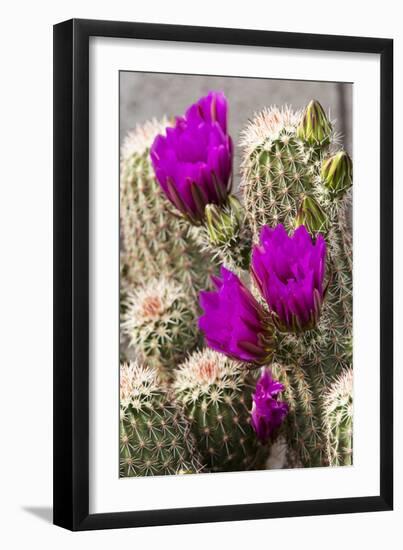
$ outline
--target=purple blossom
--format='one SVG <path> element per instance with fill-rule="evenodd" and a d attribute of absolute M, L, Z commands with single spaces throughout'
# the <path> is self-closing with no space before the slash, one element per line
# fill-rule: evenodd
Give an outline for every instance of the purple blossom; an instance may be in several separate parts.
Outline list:
<path fill-rule="evenodd" d="M 232 163 L 233 150 L 231 138 L 227 133 L 227 101 L 223 92 L 211 92 L 188 108 L 184 117 L 177 117 L 174 127 L 167 127 L 165 136 L 158 134 L 151 147 L 151 161 L 158 181 L 166 196 L 180 212 L 194 222 L 200 221 L 204 216 L 204 209 L 207 204 L 225 204 L 231 185 Z"/>
<path fill-rule="evenodd" d="M 200 305 L 205 314 L 199 318 L 199 328 L 204 334 L 209 347 L 237 360 L 259 364 L 263 364 L 270 359 L 273 349 L 272 330 L 273 328 L 269 317 L 250 292 L 235 274 L 221 266 L 221 277 L 212 277 L 217 290 L 200 292 L 199 297 Z"/>
<path fill-rule="evenodd" d="M 264 443 L 268 440 L 275 430 L 279 428 L 288 413 L 289 408 L 287 403 L 278 400 L 278 394 L 284 390 L 284 386 L 278 381 L 273 379 L 270 370 L 266 369 L 257 382 L 255 392 L 253 395 L 253 402 L 251 414 L 251 423 L 259 439 Z"/>
<path fill-rule="evenodd" d="M 283 226 L 279 224 L 274 229 L 264 226 L 260 233 L 260 245 L 254 247 L 252 255 L 251 268 L 253 276 L 263 297 L 269 305 L 275 323 L 280 330 L 300 331 L 313 328 L 318 321 L 324 296 L 324 285 L 326 246 L 323 236 L 318 235 L 314 244 L 306 228 L 301 224 L 290 238 Z"/>

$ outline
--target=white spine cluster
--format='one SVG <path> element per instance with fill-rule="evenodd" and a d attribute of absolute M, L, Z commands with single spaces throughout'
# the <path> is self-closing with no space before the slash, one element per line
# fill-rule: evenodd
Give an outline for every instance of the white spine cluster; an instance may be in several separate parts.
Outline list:
<path fill-rule="evenodd" d="M 287 105 L 279 108 L 275 105 L 272 105 L 255 114 L 254 118 L 250 121 L 244 130 L 241 135 L 241 145 L 244 149 L 246 155 L 248 155 L 257 147 L 266 143 L 270 143 L 279 138 L 282 133 L 291 135 L 295 134 L 298 125 L 302 116 L 302 111 L 293 111 L 291 107 Z"/>
<path fill-rule="evenodd" d="M 156 324 L 165 323 L 173 325 L 181 320 L 181 311 L 184 304 L 188 305 L 188 300 L 187 295 L 183 290 L 180 285 L 172 281 L 163 278 L 161 279 L 153 279 L 149 281 L 143 286 L 133 289 L 128 292 L 126 303 L 127 308 L 123 318 L 123 322 L 121 326 L 124 332 L 131 336 L 135 330 L 144 325 L 148 325 L 150 332 Z"/>
<path fill-rule="evenodd" d="M 241 363 L 230 359 L 221 354 L 207 348 L 193 353 L 177 370 L 173 386 L 175 391 L 183 396 L 184 402 L 193 402 L 197 400 L 201 397 L 205 397 L 212 402 L 221 402 L 228 393 L 241 391 L 245 382 L 245 366 Z"/>
<path fill-rule="evenodd" d="M 150 400 L 154 394 L 158 391 L 158 380 L 157 371 L 149 367 L 141 366 L 135 361 L 120 364 L 120 400 L 121 408 L 125 409 L 131 404 L 135 410 L 140 410 L 144 404 L 145 400 Z"/>
<path fill-rule="evenodd" d="M 141 125 L 137 125 L 134 129 L 128 133 L 123 142 L 121 149 L 121 157 L 122 161 L 126 161 L 134 155 L 142 155 L 149 150 L 155 138 L 159 134 L 165 134 L 166 127 L 171 126 L 171 122 L 167 117 L 163 117 L 161 120 L 153 119 Z"/>
<path fill-rule="evenodd" d="M 188 353 L 194 349 L 198 339 L 196 316 L 196 304 L 192 296 L 188 294 L 182 285 L 165 277 L 158 279 L 150 279 L 142 286 L 128 291 L 124 305 L 125 309 L 122 315 L 121 329 L 128 337 L 130 346 L 135 350 L 136 356 L 147 364 L 159 369 L 163 378 L 169 375 Z"/>

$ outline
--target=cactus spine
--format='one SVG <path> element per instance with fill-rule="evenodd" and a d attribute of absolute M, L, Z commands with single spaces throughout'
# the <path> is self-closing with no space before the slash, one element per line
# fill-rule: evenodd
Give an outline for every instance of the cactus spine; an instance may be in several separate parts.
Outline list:
<path fill-rule="evenodd" d="M 323 232 L 328 245 L 328 270 L 329 284 L 321 318 L 317 328 L 301 334 L 279 334 L 273 372 L 285 385 L 285 395 L 290 405 L 290 413 L 287 420 L 289 432 L 287 438 L 292 452 L 304 466 L 328 465 L 327 442 L 323 427 L 324 421 L 324 404 L 323 397 L 325 390 L 351 361 L 352 291 L 351 262 L 351 239 L 347 225 L 347 209 L 350 198 L 348 193 L 335 195 L 329 191 L 329 183 L 321 177 L 321 168 L 331 154 L 329 148 L 332 141 L 332 125 L 324 116 L 323 108 L 316 102 L 311 102 L 305 112 L 294 112 L 288 107 L 281 109 L 274 107 L 265 110 L 254 119 L 244 133 L 243 143 L 245 152 L 242 186 L 246 211 L 256 242 L 262 225 L 274 226 L 281 222 L 290 232 L 304 220 L 308 229 Z M 321 128 L 315 127 L 319 120 Z"/>
<path fill-rule="evenodd" d="M 146 278 L 154 278 L 162 275 L 176 280 L 194 293 L 200 288 L 204 287 L 209 275 L 213 271 L 212 263 L 202 256 L 186 221 L 175 214 L 155 179 L 149 156 L 150 147 L 157 134 L 164 132 L 166 127 L 170 125 L 168 119 L 158 122 L 154 120 L 138 127 L 125 138 L 121 153 L 120 204 L 121 234 L 124 253 L 121 259 L 122 284 L 129 287 L 140 283 Z"/>
<path fill-rule="evenodd" d="M 197 446 L 208 469 L 212 471 L 235 471 L 260 468 L 265 454 L 250 424 L 251 395 L 254 388 L 254 382 L 250 373 L 246 371 L 245 366 L 209 349 L 193 353 L 184 364 L 179 366 L 173 386 L 177 400 L 183 407 L 197 441 Z"/>
<path fill-rule="evenodd" d="M 329 457 L 329 464 L 337 466 L 352 465 L 353 461 L 352 453 L 353 443 L 353 373 L 352 369 L 346 369 L 338 378 L 329 389 L 325 396 L 325 414 L 327 441 L 327 449 Z"/>
<path fill-rule="evenodd" d="M 157 372 L 153 369 L 140 366 L 135 362 L 121 364 L 120 377 L 120 477 L 128 477 L 150 475 L 163 475 L 183 473 L 195 473 L 200 471 L 202 467 L 189 430 L 189 425 L 176 405 L 169 401 L 166 390 L 159 386 Z"/>
<path fill-rule="evenodd" d="M 196 312 L 194 300 L 190 298 L 181 285 L 165 278 L 147 280 L 146 284 L 128 292 L 125 304 L 125 311 L 122 316 L 121 330 L 127 334 L 131 345 L 139 359 L 158 369 L 162 378 L 170 378 L 173 369 L 197 344 L 199 337 L 196 322 Z"/>

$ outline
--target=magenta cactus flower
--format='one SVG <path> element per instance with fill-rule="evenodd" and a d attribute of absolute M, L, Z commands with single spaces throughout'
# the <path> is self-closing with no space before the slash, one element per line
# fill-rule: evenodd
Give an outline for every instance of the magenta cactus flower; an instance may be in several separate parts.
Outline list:
<path fill-rule="evenodd" d="M 184 117 L 177 117 L 174 127 L 168 127 L 165 135 L 157 135 L 151 147 L 151 159 L 157 180 L 166 196 L 179 211 L 193 223 L 197 223 L 204 218 L 204 209 L 207 204 L 224 204 L 231 189 L 233 149 L 231 138 L 227 133 L 227 100 L 222 92 L 211 92 L 189 108 Z"/>
<path fill-rule="evenodd" d="M 314 328 L 320 316 L 325 291 L 324 282 L 326 254 L 326 244 L 322 235 L 318 235 L 314 244 L 306 228 L 302 225 L 296 229 L 293 235 L 289 237 L 283 225 L 279 224 L 273 229 L 267 226 L 262 227 L 260 234 L 260 245 L 254 247 L 252 254 L 251 268 L 252 274 L 261 293 L 268 304 L 277 327 L 283 331 L 300 331 Z"/>
<path fill-rule="evenodd" d="M 221 277 L 212 277 L 213 281 L 216 287 L 216 291 L 204 291 L 199 293 L 199 301 L 204 313 L 199 319 L 199 328 L 204 334 L 209 347 L 234 359 L 259 365 L 265 363 L 271 358 L 273 351 L 273 327 L 269 316 L 237 276 L 225 268 L 221 266 Z"/>
<path fill-rule="evenodd" d="M 272 378 L 272 375 L 269 369 L 266 369 L 257 382 L 255 391 L 252 397 L 253 401 L 251 415 L 251 424 L 255 431 L 259 439 L 262 443 L 266 443 L 274 432 L 280 427 L 288 413 L 289 408 L 286 402 L 278 400 L 278 394 L 284 390 L 284 386 L 278 381 Z"/>
<path fill-rule="evenodd" d="M 190 122 L 194 122 L 195 125 L 205 122 L 212 124 L 217 122 L 219 124 L 224 134 L 227 134 L 227 115 L 228 107 L 227 100 L 223 92 L 216 92 L 212 91 L 206 96 L 201 98 L 194 104 L 190 106 L 186 112 L 185 118 Z"/>

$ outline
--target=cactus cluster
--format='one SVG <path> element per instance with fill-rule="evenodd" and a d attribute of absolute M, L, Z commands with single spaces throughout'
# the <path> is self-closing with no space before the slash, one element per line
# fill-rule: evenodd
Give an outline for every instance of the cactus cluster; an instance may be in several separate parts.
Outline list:
<path fill-rule="evenodd" d="M 127 136 L 121 154 L 121 447 L 121 476 L 248 470 L 274 466 L 274 454 L 282 456 L 290 468 L 352 464 L 352 267 L 351 210 L 352 160 L 340 146 L 335 126 L 317 100 L 298 112 L 289 107 L 268 107 L 248 122 L 242 135 L 243 158 L 240 197 L 232 196 L 232 142 L 227 132 L 227 106 L 224 94 L 212 92 L 187 109 L 185 116 L 147 123 Z"/>
<path fill-rule="evenodd" d="M 281 223 L 290 231 L 302 224 L 313 234 L 323 233 L 328 246 L 329 279 L 326 299 L 320 321 L 315 329 L 300 335 L 290 334 L 280 335 L 274 360 L 276 364 L 275 372 L 284 383 L 291 410 L 288 417 L 289 433 L 288 442 L 305 466 L 316 466 L 328 463 L 327 444 L 323 428 L 324 416 L 324 394 L 330 383 L 348 367 L 351 361 L 352 315 L 352 243 L 346 220 L 351 197 L 348 191 L 352 178 L 351 161 L 344 151 L 334 152 L 334 134 L 332 126 L 319 103 L 314 101 L 309 104 L 304 113 L 294 112 L 288 107 L 280 110 L 274 107 L 265 110 L 254 119 L 244 133 L 243 193 L 246 207 L 256 239 L 262 224 L 271 226 Z"/>

